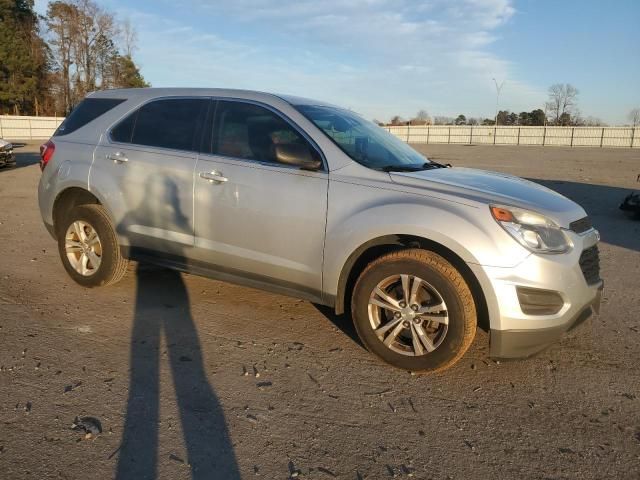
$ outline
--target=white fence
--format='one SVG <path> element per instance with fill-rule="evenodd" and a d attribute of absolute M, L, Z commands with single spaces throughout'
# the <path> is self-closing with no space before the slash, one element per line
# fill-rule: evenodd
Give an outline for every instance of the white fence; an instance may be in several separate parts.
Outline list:
<path fill-rule="evenodd" d="M 563 146 L 576 147 L 581 146 L 596 147 L 617 147 L 640 148 L 640 127 L 560 127 L 550 126 L 546 127 L 488 126 L 389 126 L 384 128 L 408 143 L 437 144 L 472 144 L 517 145 Z"/>
<path fill-rule="evenodd" d="M 46 117 L 24 116 L 10 116 L 0 115 L 0 138 L 11 140 L 48 139 L 64 119 L 64 117 Z"/>
<path fill-rule="evenodd" d="M 557 127 L 553 126 L 543 127 L 481 126 L 389 126 L 384 128 L 408 143 L 437 144 L 472 144 L 517 145 L 613 147 L 640 148 L 640 127 Z M 48 139 L 65 118 L 59 117 L 0 116 L 0 138 L 15 140 Z"/>

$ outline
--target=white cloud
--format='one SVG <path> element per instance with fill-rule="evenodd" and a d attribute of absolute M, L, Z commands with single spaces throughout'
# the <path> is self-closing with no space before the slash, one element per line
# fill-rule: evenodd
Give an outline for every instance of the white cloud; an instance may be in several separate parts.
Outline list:
<path fill-rule="evenodd" d="M 215 86 L 258 89 L 319 98 L 352 108 L 370 117 L 387 118 L 397 113 L 407 117 L 424 107 L 432 114 L 454 115 L 458 113 L 492 116 L 495 103 L 495 89 L 492 78 L 506 81 L 501 103 L 513 110 L 530 109 L 540 105 L 545 95 L 516 78 L 513 64 L 491 53 L 490 46 L 499 39 L 499 28 L 511 19 L 515 13 L 511 0 L 463 0 L 456 2 L 445 0 L 322 0 L 236 0 L 227 2 L 198 0 L 163 1 L 163 11 L 190 12 L 199 19 L 211 18 L 211 31 L 195 26 L 204 22 L 183 24 L 165 15 L 139 11 L 133 6 L 118 9 L 119 15 L 131 17 L 139 32 L 140 46 L 137 56 L 143 67 L 143 74 L 156 86 Z M 239 26 L 236 31 L 223 33 L 214 27 L 227 21 Z M 103 0 L 108 5 L 118 0 Z"/>

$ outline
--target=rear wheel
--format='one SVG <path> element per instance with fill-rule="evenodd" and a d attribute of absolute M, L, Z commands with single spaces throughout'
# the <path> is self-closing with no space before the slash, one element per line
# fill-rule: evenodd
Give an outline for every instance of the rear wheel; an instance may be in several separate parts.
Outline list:
<path fill-rule="evenodd" d="M 57 229 L 59 253 L 64 267 L 73 280 L 85 287 L 94 287 L 112 284 L 120 280 L 125 274 L 128 262 L 122 255 L 117 241 L 117 237 L 106 212 L 101 205 L 92 204 L 75 207 L 64 217 Z"/>
<path fill-rule="evenodd" d="M 387 363 L 405 370 L 426 372 L 442 370 L 452 365 L 462 357 L 473 341 L 477 323 L 475 304 L 470 290 L 461 274 L 446 260 L 433 252 L 417 249 L 408 249 L 385 255 L 369 264 L 357 280 L 352 297 L 352 314 L 357 332 L 367 348 Z"/>

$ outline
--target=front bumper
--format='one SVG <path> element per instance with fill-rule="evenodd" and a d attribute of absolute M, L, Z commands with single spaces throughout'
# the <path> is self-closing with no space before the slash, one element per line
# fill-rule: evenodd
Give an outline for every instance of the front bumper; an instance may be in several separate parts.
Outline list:
<path fill-rule="evenodd" d="M 557 326 L 537 329 L 519 330 L 497 330 L 491 329 L 490 334 L 490 357 L 501 359 L 518 358 L 525 358 L 540 352 L 561 339 L 565 332 L 572 330 L 588 320 L 594 313 L 598 314 L 600 307 L 602 287 L 601 287 L 591 305 L 588 305 L 584 308 L 576 315 L 565 323 Z"/>
<path fill-rule="evenodd" d="M 598 234 L 594 229 L 581 235 L 571 233 L 574 247 L 569 253 L 558 255 L 531 255 L 515 267 L 510 268 L 490 267 L 475 265 L 469 265 L 479 276 L 486 279 L 483 285 L 490 318 L 490 356 L 496 358 L 523 358 L 539 352 L 560 339 L 564 333 L 580 324 L 590 317 L 593 312 L 598 312 L 602 293 L 603 283 L 598 276 L 594 279 L 579 264 L 582 252 L 595 246 L 598 241 Z M 551 315 L 539 315 L 525 314 L 517 294 L 518 287 L 556 292 L 562 298 L 562 305 L 556 313 Z"/>

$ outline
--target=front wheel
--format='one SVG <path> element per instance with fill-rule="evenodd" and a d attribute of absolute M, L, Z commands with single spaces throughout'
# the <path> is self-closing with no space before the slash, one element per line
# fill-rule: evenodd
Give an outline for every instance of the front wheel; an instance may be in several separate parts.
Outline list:
<path fill-rule="evenodd" d="M 78 206 L 65 215 L 57 231 L 59 252 L 64 268 L 74 281 L 85 287 L 94 287 L 112 284 L 118 281 L 125 275 L 128 261 L 122 256 L 114 229 L 106 212 L 101 205 L 91 204 Z"/>
<path fill-rule="evenodd" d="M 352 297 L 352 314 L 357 332 L 367 349 L 391 365 L 406 370 L 420 372 L 430 372 L 442 370 L 452 365 L 462 357 L 473 341 L 477 324 L 475 303 L 469 287 L 457 269 L 441 256 L 429 251 L 417 249 L 408 249 L 387 254 L 370 263 L 361 274 L 355 285 Z"/>

